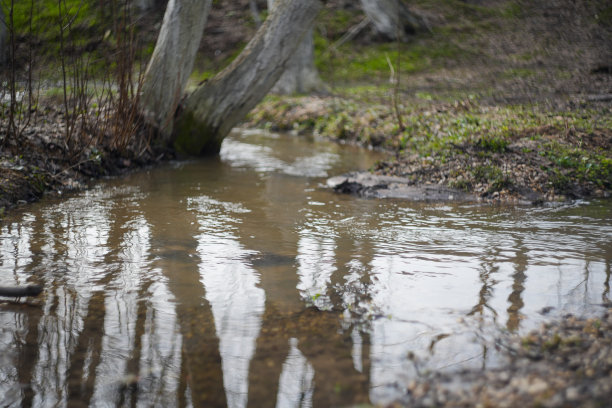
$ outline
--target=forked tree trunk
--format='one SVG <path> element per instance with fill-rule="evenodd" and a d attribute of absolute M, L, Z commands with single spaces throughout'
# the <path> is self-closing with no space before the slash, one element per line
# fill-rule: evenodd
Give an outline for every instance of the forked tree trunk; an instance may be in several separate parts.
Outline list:
<path fill-rule="evenodd" d="M 313 29 L 311 28 L 304 36 L 302 41 L 297 48 L 292 58 L 290 59 L 286 69 L 280 78 L 270 92 L 282 94 L 307 93 L 321 91 L 324 87 L 314 63 L 314 44 Z M 274 7 L 275 0 L 268 0 L 268 9 L 272 10 Z"/>
<path fill-rule="evenodd" d="M 195 58 L 204 30 L 212 0 L 169 0 L 155 48 L 145 73 L 140 103 L 140 109 L 147 122 L 155 127 L 160 131 L 162 142 L 168 143 L 171 135 L 174 115 L 182 97 L 188 79 L 192 71 Z"/>
<path fill-rule="evenodd" d="M 423 29 L 429 29 L 429 24 L 425 18 L 416 14 L 411 11 L 403 0 L 361 0 L 362 8 L 364 12 L 371 20 L 376 30 L 381 34 L 391 40 L 398 40 L 403 41 L 407 40 L 408 35 Z"/>
<path fill-rule="evenodd" d="M 177 150 L 184 153 L 201 155 L 218 153 L 223 139 L 271 89 L 285 70 L 293 54 L 305 35 L 312 27 L 322 4 L 320 0 L 278 0 L 277 5 L 241 54 L 224 70 L 189 95 L 183 104 L 174 125 L 174 145 Z"/>

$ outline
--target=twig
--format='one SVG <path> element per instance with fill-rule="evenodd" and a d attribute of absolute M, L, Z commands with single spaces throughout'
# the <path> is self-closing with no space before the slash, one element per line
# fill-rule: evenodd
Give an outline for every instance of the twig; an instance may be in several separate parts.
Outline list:
<path fill-rule="evenodd" d="M 360 22 L 353 26 L 339 39 L 331 45 L 330 45 L 326 51 L 326 53 L 330 52 L 334 52 L 341 46 L 352 39 L 364 28 L 371 22 L 370 16 L 365 16 Z"/>

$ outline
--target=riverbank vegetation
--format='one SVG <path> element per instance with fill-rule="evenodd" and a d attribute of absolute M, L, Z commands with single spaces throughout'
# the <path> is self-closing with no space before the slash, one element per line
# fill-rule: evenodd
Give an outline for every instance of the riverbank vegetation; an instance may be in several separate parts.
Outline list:
<path fill-rule="evenodd" d="M 251 113 L 249 125 L 314 134 L 342 142 L 355 143 L 389 152 L 389 158 L 370 170 L 376 174 L 402 176 L 414 184 L 440 184 L 477 194 L 485 201 L 561 200 L 586 197 L 608 197 L 612 186 L 612 111 L 610 49 L 604 42 L 611 31 L 610 24 L 601 18 L 611 11 L 603 3 L 579 6 L 572 11 L 568 3 L 494 2 L 485 6 L 465 2 L 429 3 L 418 4 L 433 23 L 431 31 L 419 34 L 406 43 L 363 43 L 339 46 L 321 36 L 316 41 L 319 51 L 317 65 L 330 88 L 329 95 L 288 97 L 270 96 Z"/>
<path fill-rule="evenodd" d="M 525 198 L 534 201 L 608 196 L 612 187 L 611 57 L 607 40 L 611 31 L 609 6 L 604 1 L 578 5 L 562 0 L 544 4 L 526 1 L 465 2 L 413 1 L 410 6 L 427 25 L 402 41 L 392 41 L 374 30 L 358 5 L 347 1 L 331 1 L 318 17 L 314 31 L 315 64 L 325 88 L 316 95 L 287 96 L 270 95 L 251 112 L 246 125 L 302 132 L 388 151 L 389 157 L 370 170 L 376 174 L 401 176 L 416 184 L 438 184 L 475 193 L 486 200 L 514 200 Z M 145 65 L 152 54 L 164 7 L 152 1 L 145 10 L 125 1 L 98 2 L 70 0 L 59 4 L 46 0 L 27 2 L 2 2 L 7 24 L 7 59 L 3 69 L 2 110 L 2 207 L 34 199 L 49 188 L 60 190 L 86 184 L 88 178 L 111 174 L 175 155 L 166 145 L 155 143 L 156 131 L 146 127 L 137 108 Z M 243 1 L 230 6 L 214 3 L 187 89 L 207 81 L 236 58 L 266 16 L 265 5 L 257 1 L 258 15 Z"/>
<path fill-rule="evenodd" d="M 332 97 L 269 98 L 251 114 L 251 125 L 268 127 L 278 130 L 310 133 L 342 142 L 356 143 L 388 151 L 390 157 L 370 170 L 376 174 L 394 175 L 409 178 L 412 184 L 442 184 L 462 190 L 474 192 L 485 198 L 513 200 L 521 196 L 536 199 L 558 200 L 582 197 L 607 197 L 612 186 L 612 123 L 608 109 L 587 108 L 567 110 L 547 110 L 535 105 L 492 106 L 470 96 L 452 101 L 434 101 L 427 95 L 420 95 L 400 109 L 404 129 L 398 126 L 393 107 L 381 100 L 374 102 L 371 96 L 368 104 L 356 99 L 354 94 L 341 99 Z"/>
<path fill-rule="evenodd" d="M 355 0 L 329 0 L 314 25 L 315 65 L 324 87 L 309 95 L 269 95 L 249 113 L 243 125 L 306 134 L 381 150 L 389 156 L 367 171 L 374 174 L 400 176 L 415 185 L 436 184 L 475 194 L 486 202 L 537 202 L 610 196 L 612 186 L 612 8 L 607 1 L 574 2 L 569 0 L 413 1 L 409 5 L 426 24 L 398 42 L 376 32 Z M 147 125 L 139 106 L 145 67 L 154 50 L 165 4 L 161 1 L 141 2 L 149 5 L 141 9 L 129 1 L 109 0 L 19 1 L 0 0 L 6 30 L 5 47 L 1 49 L 0 134 L 0 219 L 11 206 L 36 200 L 49 190 L 58 194 L 85 187 L 99 177 L 115 175 L 178 157 L 173 145 L 159 142 L 159 129 Z M 513 343 L 508 354 L 519 358 L 511 370 L 466 374 L 484 406 L 497 406 L 501 400 L 514 404 L 555 406 L 606 403 L 611 391 L 605 379 L 610 377 L 610 313 L 600 321 L 567 320 L 571 325 L 557 325 L 525 338 L 524 344 Z M 192 90 L 211 80 L 239 56 L 267 14 L 265 1 L 213 2 L 207 26 L 186 89 Z M 454 394 L 437 386 L 453 380 L 445 377 L 406 385 L 411 401 L 419 406 L 446 405 L 459 401 L 468 407 L 476 404 L 474 393 Z M 169 95 L 183 102 L 182 93 Z M 576 361 L 575 355 L 594 357 Z M 527 377 L 538 380 L 520 382 Z"/>

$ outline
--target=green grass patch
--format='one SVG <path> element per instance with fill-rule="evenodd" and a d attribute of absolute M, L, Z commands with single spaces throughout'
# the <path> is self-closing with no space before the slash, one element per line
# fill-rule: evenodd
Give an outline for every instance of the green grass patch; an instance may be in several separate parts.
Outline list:
<path fill-rule="evenodd" d="M 490 185 L 489 192 L 498 191 L 512 186 L 511 180 L 505 172 L 497 166 L 491 165 L 478 165 L 471 169 L 472 175 L 477 182 L 487 183 Z"/>
<path fill-rule="evenodd" d="M 520 68 L 511 68 L 509 69 L 508 69 L 502 74 L 504 78 L 528 78 L 533 77 L 537 75 L 537 71 L 533 70 L 534 69 Z"/>
<path fill-rule="evenodd" d="M 504 138 L 500 136 L 493 136 L 489 134 L 481 136 L 476 142 L 476 145 L 480 147 L 484 151 L 495 153 L 502 153 L 508 150 L 509 142 Z"/>
<path fill-rule="evenodd" d="M 548 158 L 552 163 L 554 167 L 549 170 L 551 183 L 556 189 L 563 191 L 567 190 L 571 187 L 570 182 L 575 179 L 590 182 L 601 188 L 608 189 L 612 189 L 612 158 L 605 155 L 588 152 L 581 148 L 573 147 L 561 144 L 555 141 L 542 145 L 543 149 L 540 154 Z"/>
<path fill-rule="evenodd" d="M 449 61 L 465 56 L 465 51 L 447 40 L 420 42 L 399 45 L 395 43 L 360 45 L 346 44 L 336 50 L 332 50 L 330 41 L 321 35 L 315 35 L 315 64 L 323 79 L 329 82 L 339 81 L 345 83 L 366 81 L 376 83 L 383 83 L 389 80 L 391 73 L 390 63 L 396 73 L 399 69 L 402 75 L 440 68 Z"/>
<path fill-rule="evenodd" d="M 66 45 L 82 46 L 91 40 L 93 33 L 100 34 L 104 28 L 104 7 L 99 7 L 99 2 L 92 0 L 66 0 L 61 2 L 61 7 L 56 0 L 37 0 L 33 1 L 18 1 L 13 4 L 13 22 L 16 35 L 23 38 L 29 35 L 31 22 L 32 33 L 36 40 L 43 42 L 48 51 L 55 51 L 59 49 L 60 25 L 65 29 L 64 38 L 70 36 L 73 43 Z M 9 14 L 9 5 L 5 2 L 1 2 L 7 19 Z"/>

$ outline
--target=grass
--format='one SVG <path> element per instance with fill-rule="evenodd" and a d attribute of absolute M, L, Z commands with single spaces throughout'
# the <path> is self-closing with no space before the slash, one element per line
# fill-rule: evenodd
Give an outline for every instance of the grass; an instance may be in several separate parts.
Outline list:
<path fill-rule="evenodd" d="M 97 6 L 98 2 L 93 0 L 66 0 L 61 2 L 61 8 L 58 7 L 58 2 L 54 0 L 36 0 L 30 1 L 24 0 L 14 2 L 13 18 L 16 35 L 23 38 L 29 34 L 30 26 L 30 14 L 32 18 L 31 22 L 33 33 L 38 41 L 44 42 L 46 48 L 52 48 L 59 47 L 60 27 L 60 18 L 64 28 L 70 24 L 76 45 L 82 46 L 89 42 L 94 32 L 99 33 L 104 27 L 103 8 Z M 1 2 L 6 16 L 9 15 L 9 6 L 7 2 Z"/>
<path fill-rule="evenodd" d="M 61 39 L 63 39 L 67 67 L 73 68 L 78 61 L 86 65 L 90 77 L 102 78 L 117 66 L 118 48 L 122 42 L 117 39 L 123 34 L 123 39 L 128 38 L 136 28 L 133 22 L 124 23 L 122 14 L 124 5 L 114 2 L 114 8 L 108 3 L 101 3 L 97 0 L 62 0 L 59 8 L 57 0 L 21 0 L 14 2 L 13 11 L 14 30 L 17 42 L 16 57 L 17 63 L 26 66 L 28 60 L 29 46 L 32 46 L 34 69 L 38 76 L 54 81 L 60 79 L 61 66 L 60 59 Z M 134 44 L 137 61 L 144 61 L 152 54 L 154 42 L 141 44 L 137 35 Z M 8 18 L 10 7 L 8 1 L 0 1 L 0 5 Z M 59 26 L 63 27 L 63 33 Z"/>
<path fill-rule="evenodd" d="M 390 61 L 394 70 L 398 70 L 398 45 L 393 43 L 364 45 L 344 45 L 336 50 L 331 50 L 331 42 L 318 34 L 315 38 L 315 64 L 323 79 L 328 82 L 352 83 L 365 81 L 378 84 L 383 83 L 389 79 L 391 70 L 389 65 Z M 399 52 L 399 65 L 403 74 L 421 72 L 442 66 L 445 62 L 459 57 L 463 51 L 454 44 L 447 42 L 441 42 L 432 47 L 428 44 L 422 43 L 401 44 Z"/>
<path fill-rule="evenodd" d="M 553 175 L 551 183 L 558 189 L 565 189 L 569 188 L 572 180 L 579 180 L 593 183 L 599 187 L 605 189 L 612 189 L 612 159 L 608 151 L 608 155 L 590 152 L 578 147 L 564 145 L 556 141 L 552 141 L 544 144 L 541 154 L 545 156 L 554 164 L 553 168 L 549 170 Z"/>
<path fill-rule="evenodd" d="M 599 147 L 586 143 L 595 133 L 612 131 L 612 119 L 605 110 L 581 109 L 570 111 L 551 111 L 539 105 L 527 105 L 489 106 L 468 95 L 451 103 L 436 99 L 434 95 L 402 99 L 400 111 L 405 128 L 400 130 L 388 98 L 382 93 L 375 94 L 371 88 L 359 87 L 341 89 L 342 98 L 321 99 L 313 110 L 304 109 L 303 97 L 268 97 L 251 115 L 250 124 L 309 132 L 336 140 L 345 140 L 386 149 L 402 157 L 418 156 L 427 165 L 443 165 L 447 162 L 463 163 L 460 171 L 451 170 L 449 185 L 467 191 L 479 184 L 485 185 L 485 193 L 519 188 L 512 169 L 514 159 L 525 160 L 525 165 L 534 167 L 540 161 L 545 164 L 535 170 L 543 174 L 544 190 L 552 189 L 558 194 L 574 194 L 578 184 L 587 185 L 589 189 L 612 190 L 612 155 L 605 145 Z"/>

